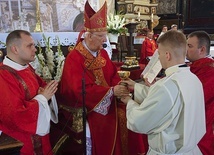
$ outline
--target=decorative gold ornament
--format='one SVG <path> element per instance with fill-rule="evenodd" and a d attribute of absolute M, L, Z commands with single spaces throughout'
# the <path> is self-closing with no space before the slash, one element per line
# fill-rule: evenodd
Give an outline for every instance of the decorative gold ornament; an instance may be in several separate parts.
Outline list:
<path fill-rule="evenodd" d="M 152 4 L 157 3 L 157 0 L 151 0 L 151 2 Z"/>
<path fill-rule="evenodd" d="M 125 62 L 124 63 L 121 67 L 121 69 L 126 71 L 126 70 L 130 71 L 129 70 L 139 69 L 140 67 L 138 62 L 136 58 L 137 57 L 132 56 L 134 57 L 130 56 L 132 57 L 125 57 Z"/>
<path fill-rule="evenodd" d="M 151 21 L 151 30 L 153 31 L 154 28 L 159 24 L 159 20 L 155 19 L 154 19 L 152 23 Z"/>
<path fill-rule="evenodd" d="M 39 0 L 36 0 L 36 17 L 37 21 L 36 26 L 34 32 L 42 32 L 41 25 L 40 13 L 40 9 Z"/>
<path fill-rule="evenodd" d="M 69 52 L 73 50 L 74 49 L 74 45 L 70 45 L 68 48 L 68 50 Z"/>
<path fill-rule="evenodd" d="M 0 57 L 3 57 L 3 52 L 4 51 L 0 50 Z"/>

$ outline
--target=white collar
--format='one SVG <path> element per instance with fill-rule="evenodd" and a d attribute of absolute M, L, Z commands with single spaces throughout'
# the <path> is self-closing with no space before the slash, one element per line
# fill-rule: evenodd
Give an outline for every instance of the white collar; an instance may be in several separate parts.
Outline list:
<path fill-rule="evenodd" d="M 166 76 L 170 76 L 172 74 L 179 71 L 180 70 L 182 69 L 180 68 L 183 68 L 183 67 L 178 67 L 181 65 L 182 65 L 184 64 L 180 64 L 178 65 L 177 65 L 167 68 L 165 72 Z M 188 68 L 190 67 L 185 67 L 184 68 Z"/>
<path fill-rule="evenodd" d="M 8 58 L 7 57 L 6 55 L 3 61 L 3 64 L 8 66 L 18 71 L 26 69 L 29 65 L 28 64 L 23 66 L 13 61 Z"/>
<path fill-rule="evenodd" d="M 95 57 L 97 57 L 97 52 L 91 51 L 86 44 L 84 40 L 83 39 L 82 43 L 85 48 Z"/>

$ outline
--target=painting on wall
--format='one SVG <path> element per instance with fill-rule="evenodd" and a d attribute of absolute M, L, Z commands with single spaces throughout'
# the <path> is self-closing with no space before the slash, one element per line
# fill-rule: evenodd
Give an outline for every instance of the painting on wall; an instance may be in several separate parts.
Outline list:
<path fill-rule="evenodd" d="M 157 9 L 157 14 L 176 14 L 177 6 L 177 0 L 157 0 L 158 4 Z"/>
<path fill-rule="evenodd" d="M 86 0 L 60 0 L 56 1 L 50 0 L 0 0 L 0 33 L 6 33 L 16 29 L 23 29 L 32 32 L 34 32 L 37 23 L 40 18 L 41 32 L 80 32 L 83 28 L 83 13 L 84 5 Z M 97 0 L 89 0 L 89 2 L 94 9 L 97 7 Z M 39 17 L 37 15 L 38 7 L 37 7 L 39 3 Z"/>

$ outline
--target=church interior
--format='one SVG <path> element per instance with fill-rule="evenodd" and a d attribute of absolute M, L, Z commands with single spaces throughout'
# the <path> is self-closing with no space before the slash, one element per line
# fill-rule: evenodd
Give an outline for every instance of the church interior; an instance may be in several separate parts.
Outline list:
<path fill-rule="evenodd" d="M 122 31 L 114 33 L 112 37 L 108 31 L 108 41 L 106 44 L 106 49 L 110 58 L 117 67 L 118 70 L 130 71 L 130 78 L 133 80 L 138 81 L 142 80 L 140 76 L 147 64 L 140 61 L 141 57 L 142 45 L 149 29 L 153 34 L 153 39 L 156 41 L 160 35 L 164 24 L 169 31 L 173 25 L 177 26 L 178 31 L 182 31 L 186 35 L 194 31 L 199 30 L 205 31 L 210 35 L 211 43 L 210 54 L 214 59 L 214 1 L 188 0 L 88 0 L 95 11 L 99 10 L 105 1 L 107 2 L 107 13 L 109 16 L 108 20 L 115 20 L 113 17 L 119 15 L 115 23 L 117 26 L 121 24 Z M 18 29 L 22 29 L 31 32 L 38 52 L 42 50 L 43 54 L 48 46 L 55 52 L 60 49 L 66 59 L 69 49 L 74 48 L 76 42 L 80 31 L 84 28 L 84 18 L 83 16 L 85 0 L 60 0 L 56 1 L 52 0 L 0 0 L 0 62 L 2 62 L 7 53 L 5 44 L 7 35 L 12 31 Z M 0 138 L 0 154 L 9 155 L 18 155 L 22 144 L 18 141 L 6 135 L 2 135 Z M 60 146 L 68 139 L 67 135 L 63 135 L 60 144 L 54 148 L 56 152 L 61 149 Z M 111 19 L 109 15 L 114 15 Z"/>

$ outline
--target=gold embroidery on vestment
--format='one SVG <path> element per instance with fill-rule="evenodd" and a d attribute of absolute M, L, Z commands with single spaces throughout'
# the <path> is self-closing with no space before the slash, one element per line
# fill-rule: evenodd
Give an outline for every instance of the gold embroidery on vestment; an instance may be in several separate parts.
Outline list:
<path fill-rule="evenodd" d="M 101 58 L 100 52 L 98 52 L 98 56 L 96 57 L 95 57 L 85 48 L 84 47 L 82 44 L 82 42 L 81 42 L 76 46 L 76 50 L 77 50 L 85 57 L 85 61 L 84 63 L 87 69 L 91 71 L 95 79 L 94 80 L 97 85 L 108 86 L 107 82 L 106 82 L 102 68 L 103 67 L 106 65 L 106 61 L 102 56 Z"/>

